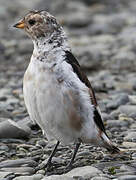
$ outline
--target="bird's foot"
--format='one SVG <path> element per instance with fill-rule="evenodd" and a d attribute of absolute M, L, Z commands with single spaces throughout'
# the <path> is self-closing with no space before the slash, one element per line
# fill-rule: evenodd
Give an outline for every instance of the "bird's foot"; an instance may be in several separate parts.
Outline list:
<path fill-rule="evenodd" d="M 51 171 L 53 168 L 53 163 L 51 161 L 47 161 L 47 164 L 46 162 L 45 167 L 47 171 Z"/>
<path fill-rule="evenodd" d="M 74 166 L 70 163 L 71 164 L 68 164 L 65 168 L 64 173 L 66 173 L 73 169 Z"/>
<path fill-rule="evenodd" d="M 42 169 L 46 169 L 46 171 L 52 171 L 53 167 L 53 163 L 51 161 L 47 160 L 43 161 L 40 165 L 35 168 L 36 170 L 37 171 Z"/>

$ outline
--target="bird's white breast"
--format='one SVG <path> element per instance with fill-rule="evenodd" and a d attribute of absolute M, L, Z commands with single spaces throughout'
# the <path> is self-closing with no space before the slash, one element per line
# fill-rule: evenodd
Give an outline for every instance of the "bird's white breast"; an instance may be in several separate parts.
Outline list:
<path fill-rule="evenodd" d="M 25 74 L 24 79 L 24 97 L 27 109 L 30 116 L 32 120 L 36 122 L 41 128 L 46 135 L 48 139 L 53 137 L 65 144 L 76 141 L 79 138 L 84 140 L 82 141 L 88 141 L 92 139 L 96 136 L 96 128 L 93 119 L 93 106 L 91 103 L 87 87 L 81 82 L 73 71 L 71 66 L 68 63 L 64 62 L 57 64 L 51 68 L 45 63 L 37 61 L 32 59 Z"/>

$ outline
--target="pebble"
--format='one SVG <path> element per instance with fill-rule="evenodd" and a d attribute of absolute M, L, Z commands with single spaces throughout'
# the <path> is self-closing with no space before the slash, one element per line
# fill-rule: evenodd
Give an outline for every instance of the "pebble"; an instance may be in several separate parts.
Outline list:
<path fill-rule="evenodd" d="M 34 161 L 30 159 L 18 159 L 16 160 L 8 160 L 1 162 L 0 163 L 0 168 L 16 167 L 20 166 L 24 166 L 25 164 L 25 166 L 36 167 L 37 165 L 38 164 Z"/>
<path fill-rule="evenodd" d="M 15 122 L 9 119 L 6 120 L 1 122 L 0 123 L 0 138 L 28 138 L 31 132 L 30 128 L 22 125 L 19 125 Z"/>
<path fill-rule="evenodd" d="M 122 145 L 127 148 L 136 148 L 136 143 L 132 142 L 126 142 L 124 141 Z"/>
<path fill-rule="evenodd" d="M 136 160 L 136 153 L 133 153 L 132 155 L 132 159 Z"/>
<path fill-rule="evenodd" d="M 45 177 L 41 180 L 76 180 L 74 178 L 63 175 L 51 175 L 53 176 Z"/>
<path fill-rule="evenodd" d="M 1 168 L 0 170 L 3 171 L 8 172 L 12 172 L 16 175 L 31 175 L 35 173 L 35 169 L 31 167 L 9 167 L 7 168 Z"/>
<path fill-rule="evenodd" d="M 121 176 L 117 179 L 122 180 L 136 180 L 136 175 L 123 175 L 125 176 Z"/>
<path fill-rule="evenodd" d="M 18 121 L 17 122 L 20 126 L 25 127 L 25 129 L 29 127 L 30 129 L 34 124 L 31 120 L 29 116 L 25 117 L 25 118 Z"/>
<path fill-rule="evenodd" d="M 124 114 L 119 114 L 119 118 L 118 116 L 119 120 L 128 121 L 130 124 L 134 122 L 133 118 L 129 117 Z"/>
<path fill-rule="evenodd" d="M 124 137 L 124 140 L 127 141 L 136 142 L 136 132 L 129 132 L 127 136 Z"/>
<path fill-rule="evenodd" d="M 9 171 L 5 172 L 0 172 L 0 180 L 3 178 L 5 178 L 11 175 L 13 175 L 13 172 L 7 172 Z"/>
<path fill-rule="evenodd" d="M 2 150 L 6 151 L 10 151 L 9 150 L 8 146 L 3 144 L 3 145 L 0 146 L 0 152 Z"/>
<path fill-rule="evenodd" d="M 128 116 L 129 116 L 135 112 L 135 106 L 133 105 L 122 105 L 119 107 L 119 111 L 122 113 L 127 115 Z"/>
<path fill-rule="evenodd" d="M 130 172 L 133 173 L 135 172 L 135 167 L 133 167 L 130 165 L 131 166 L 127 165 L 123 165 L 120 167 L 120 171 L 128 172 L 127 171 L 130 173 Z"/>
<path fill-rule="evenodd" d="M 98 176 L 96 177 L 91 178 L 91 180 L 109 180 L 109 178 Z"/>
<path fill-rule="evenodd" d="M 132 66 L 133 60 L 135 57 L 135 56 L 134 52 L 128 50 L 124 48 L 125 49 L 120 49 L 120 52 L 119 50 L 115 56 L 113 56 L 112 61 L 113 65 L 114 63 L 114 68 L 119 70 L 120 67 L 124 68 L 122 69 L 126 69 L 131 68 L 132 70 Z M 135 63 L 134 64 L 135 66 Z"/>
<path fill-rule="evenodd" d="M 83 166 L 85 167 L 80 167 L 73 169 L 69 172 L 65 174 L 66 176 L 73 177 L 77 176 L 82 177 L 88 179 L 95 176 L 100 174 L 101 172 L 101 171 L 94 167 L 90 166 Z"/>
<path fill-rule="evenodd" d="M 107 128 L 117 127 L 121 127 L 124 126 L 122 127 L 127 126 L 129 125 L 129 122 L 128 121 L 116 120 L 108 120 L 107 123 Z"/>
<path fill-rule="evenodd" d="M 129 100 L 132 105 L 136 105 L 136 95 L 129 95 Z"/>
<path fill-rule="evenodd" d="M 40 174 L 44 175 L 45 174 L 45 170 L 40 170 L 35 173 Z"/>
<path fill-rule="evenodd" d="M 44 147 L 47 145 L 47 141 L 43 139 L 36 142 L 38 143 L 35 145 L 39 146 Z"/>
<path fill-rule="evenodd" d="M 29 176 L 22 176 L 14 178 L 14 180 L 39 180 L 43 179 L 44 176 L 40 174 L 35 174 L 37 175 Z"/>
<path fill-rule="evenodd" d="M 127 94 L 121 94 L 119 95 L 118 95 L 111 100 L 107 105 L 107 108 L 110 109 L 116 109 L 121 105 L 122 105 L 126 104 L 129 100 L 129 99 Z"/>

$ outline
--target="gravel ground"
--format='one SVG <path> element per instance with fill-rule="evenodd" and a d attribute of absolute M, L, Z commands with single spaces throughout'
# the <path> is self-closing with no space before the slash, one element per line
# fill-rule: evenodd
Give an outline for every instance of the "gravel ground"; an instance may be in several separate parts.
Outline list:
<path fill-rule="evenodd" d="M 106 180 L 110 179 L 119 180 L 136 180 L 136 86 L 136 76 L 135 72 L 136 66 L 136 0 L 72 0 L 67 1 L 65 0 L 25 0 L 21 1 L 15 0 L 0 0 L 0 19 L 1 23 L 0 28 L 0 100 L 0 180 L 96 180 Z M 55 142 L 48 143 L 47 139 L 42 136 L 41 130 L 37 126 L 33 125 L 28 116 L 24 103 L 22 91 L 22 81 L 24 72 L 29 62 L 33 47 L 30 39 L 21 31 L 12 28 L 12 24 L 17 23 L 15 22 L 31 9 L 44 9 L 50 12 L 57 17 L 60 22 L 64 27 L 69 37 L 69 42 L 72 46 L 73 52 L 86 72 L 96 92 L 96 94 L 102 113 L 107 132 L 109 136 L 120 148 L 124 149 L 125 153 L 114 156 L 109 154 L 106 150 L 88 145 L 81 145 L 75 161 L 73 170 L 64 174 L 65 167 L 70 160 L 74 145 L 64 146 L 60 145 L 56 154 L 53 160 L 54 165 L 52 171 L 48 172 L 42 165 L 46 162 L 53 147 Z"/>

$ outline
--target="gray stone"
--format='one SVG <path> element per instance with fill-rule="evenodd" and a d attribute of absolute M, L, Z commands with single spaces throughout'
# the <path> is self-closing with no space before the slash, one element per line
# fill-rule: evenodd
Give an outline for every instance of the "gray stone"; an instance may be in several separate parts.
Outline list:
<path fill-rule="evenodd" d="M 118 69 L 118 70 L 122 68 L 123 69 L 129 69 L 127 68 L 133 69 L 133 65 L 134 67 L 136 64 L 136 62 L 133 60 L 136 58 L 136 54 L 135 56 L 134 52 L 128 50 L 124 48 L 125 49 L 120 49 L 120 51 L 118 51 L 116 55 L 112 57 L 112 61 L 111 62 L 112 68 L 117 69 Z"/>
<path fill-rule="evenodd" d="M 8 172 L 12 172 L 16 175 L 31 175 L 35 173 L 35 169 L 31 167 L 10 167 L 8 168 L 1 168 L 0 170 L 3 171 Z"/>
<path fill-rule="evenodd" d="M 41 180 L 44 176 L 40 174 L 36 174 L 32 176 L 22 176 L 14 178 L 14 180 Z"/>
<path fill-rule="evenodd" d="M 9 99 L 8 98 L 7 103 L 11 105 L 15 105 L 15 104 L 19 103 L 19 99 L 15 98 L 14 99 L 13 97 Z"/>
<path fill-rule="evenodd" d="M 34 161 L 30 159 L 18 159 L 16 160 L 8 160 L 1 162 L 0 163 L 0 168 L 16 167 L 21 166 L 25 166 L 23 165 L 27 166 L 25 165 L 32 167 L 36 167 L 37 165 L 38 164 Z"/>
<path fill-rule="evenodd" d="M 0 172 L 0 179 L 8 177 L 9 175 L 13 175 L 13 172 Z"/>
<path fill-rule="evenodd" d="M 47 141 L 43 139 L 40 140 L 36 142 L 38 143 L 35 145 L 39 146 L 44 147 L 47 145 Z"/>
<path fill-rule="evenodd" d="M 135 90 L 136 92 L 136 82 L 133 82 L 133 86 L 132 84 L 133 90 Z"/>
<path fill-rule="evenodd" d="M 118 110 L 114 110 L 110 113 L 111 119 L 117 119 L 120 113 L 121 112 L 117 109 Z"/>
<path fill-rule="evenodd" d="M 122 105 L 126 104 L 129 100 L 128 95 L 126 94 L 121 94 L 117 96 L 108 103 L 107 106 L 108 109 L 115 109 L 119 107 L 121 105 Z"/>
<path fill-rule="evenodd" d="M 19 125 L 15 122 L 9 119 L 6 120 L 0 123 L 0 138 L 28 138 L 31 132 L 30 128 L 22 125 Z"/>
<path fill-rule="evenodd" d="M 129 122 L 128 121 L 116 120 L 110 120 L 108 121 L 107 122 L 107 128 L 117 127 L 121 127 L 124 126 L 122 127 L 127 126 L 129 125 Z"/>
<path fill-rule="evenodd" d="M 31 120 L 29 116 L 25 117 L 25 118 L 20 120 L 17 122 L 21 127 L 25 127 L 26 130 L 26 127 L 30 127 L 30 128 L 34 125 L 35 125 L 32 120 Z"/>
<path fill-rule="evenodd" d="M 133 153 L 132 155 L 132 159 L 136 160 L 136 153 Z"/>
<path fill-rule="evenodd" d="M 41 169 L 42 170 L 39 170 L 35 173 L 40 174 L 44 175 L 45 174 L 45 170 Z"/>
<path fill-rule="evenodd" d="M 126 175 L 118 177 L 119 180 L 136 180 L 136 175 Z"/>
<path fill-rule="evenodd" d="M 102 113 L 102 117 L 104 121 L 108 120 L 112 118 L 112 116 L 110 116 L 110 115 L 106 113 Z"/>
<path fill-rule="evenodd" d="M 91 180 L 108 180 L 110 179 L 105 177 L 99 176 L 91 178 Z"/>
<path fill-rule="evenodd" d="M 80 167 L 73 169 L 69 172 L 64 175 L 71 177 L 80 176 L 87 179 L 88 177 L 88 179 L 95 176 L 100 174 L 101 172 L 101 171 L 94 167 L 90 166 L 83 166 L 85 167 Z"/>
<path fill-rule="evenodd" d="M 135 110 L 136 106 L 132 105 L 121 105 L 119 108 L 119 110 L 120 112 L 129 116 L 135 112 Z"/>
<path fill-rule="evenodd" d="M 0 123 L 7 120 L 7 118 L 3 118 L 1 117 L 0 119 Z"/>
<path fill-rule="evenodd" d="M 132 165 L 123 165 L 120 167 L 120 171 L 128 172 L 127 171 L 130 173 L 136 172 L 135 171 L 135 167 L 131 167 L 134 165 L 130 166 Z"/>
<path fill-rule="evenodd" d="M 136 132 L 129 132 L 127 136 L 124 137 L 124 140 L 127 141 L 132 141 L 136 142 Z"/>
<path fill-rule="evenodd" d="M 41 180 L 74 180 L 74 178 L 63 175 L 51 175 L 53 176 L 45 177 Z"/>
<path fill-rule="evenodd" d="M 3 144 L 3 145 L 0 146 L 0 152 L 2 150 L 6 151 L 10 151 L 9 150 L 8 146 Z"/>
<path fill-rule="evenodd" d="M 136 105 L 136 95 L 130 95 L 129 98 L 130 102 L 132 105 Z"/>
<path fill-rule="evenodd" d="M 136 143 L 134 142 L 126 142 L 124 141 L 122 145 L 124 146 L 122 147 L 131 148 L 136 148 Z"/>

